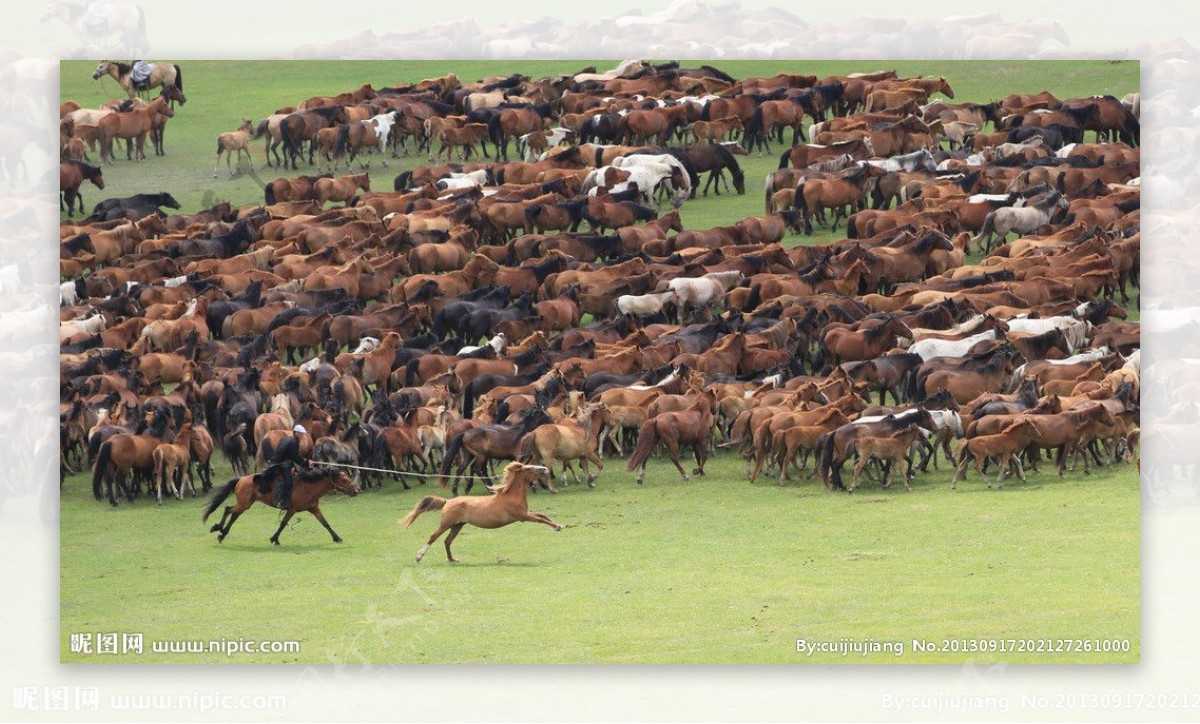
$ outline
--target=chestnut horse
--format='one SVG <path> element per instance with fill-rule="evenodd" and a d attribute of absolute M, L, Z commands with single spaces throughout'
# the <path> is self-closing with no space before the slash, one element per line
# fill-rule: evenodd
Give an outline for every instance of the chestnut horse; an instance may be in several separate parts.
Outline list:
<path fill-rule="evenodd" d="M 542 467 L 513 462 L 505 467 L 502 481 L 498 486 L 488 488 L 495 494 L 485 497 L 461 497 L 450 499 L 434 496 L 425 496 L 401 522 L 406 530 L 420 514 L 433 510 L 442 510 L 440 525 L 417 553 L 416 562 L 420 563 L 428 549 L 443 533 L 450 531 L 444 543 L 449 563 L 457 562 L 451 554 L 451 544 L 466 524 L 486 529 L 496 529 L 515 522 L 534 522 L 544 524 L 559 532 L 563 528 L 544 514 L 529 512 L 527 498 L 528 488 L 546 469 Z"/>

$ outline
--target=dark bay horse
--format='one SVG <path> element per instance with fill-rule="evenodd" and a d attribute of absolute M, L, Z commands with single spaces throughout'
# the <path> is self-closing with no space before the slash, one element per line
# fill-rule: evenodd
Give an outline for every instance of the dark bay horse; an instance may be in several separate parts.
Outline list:
<path fill-rule="evenodd" d="M 483 425 L 464 431 L 448 442 L 440 472 L 440 483 L 444 488 L 452 466 L 461 455 L 462 459 L 457 468 L 456 477 L 462 476 L 470 465 L 471 473 L 465 491 L 469 493 L 476 477 L 487 478 L 487 462 L 497 459 L 513 460 L 517 453 L 519 439 L 542 424 L 553 423 L 552 419 L 541 408 L 531 407 L 521 412 L 520 421 L 514 425 L 495 424 Z M 452 488 L 452 492 L 457 495 L 458 486 L 457 479 Z"/>
<path fill-rule="evenodd" d="M 82 161 L 72 160 L 68 160 L 60 162 L 60 189 L 61 193 L 60 206 L 60 212 L 65 201 L 68 216 L 72 216 L 76 199 L 78 199 L 81 212 L 84 210 L 82 194 L 79 190 L 84 181 L 91 181 L 98 189 L 104 189 L 104 181 L 101 168 Z"/>
<path fill-rule="evenodd" d="M 417 553 L 416 562 L 420 563 L 428 549 L 443 533 L 450 531 L 444 543 L 449 563 L 457 562 L 451 554 L 451 544 L 465 525 L 469 524 L 486 529 L 499 528 L 515 522 L 534 522 L 544 524 L 559 532 L 563 528 L 544 514 L 529 512 L 527 499 L 528 489 L 547 468 L 513 462 L 505 467 L 502 481 L 498 486 L 488 488 L 495 494 L 490 496 L 446 498 L 435 496 L 425 496 L 401 522 L 405 529 L 409 528 L 418 516 L 427 511 L 442 510 L 440 525 Z"/>
<path fill-rule="evenodd" d="M 278 546 L 280 533 L 297 512 L 310 512 L 332 536 L 334 542 L 343 542 L 326 520 L 319 507 L 319 500 L 332 489 L 353 496 L 359 492 L 359 487 L 350 477 L 341 471 L 332 472 L 327 468 L 317 467 L 310 471 L 297 471 L 295 485 L 292 490 L 291 503 L 269 541 Z M 236 496 L 236 504 L 227 506 L 220 522 L 212 526 L 210 532 L 218 533 L 218 543 L 222 542 L 238 518 L 257 501 L 275 508 L 274 480 L 265 492 L 256 481 L 257 475 L 247 475 L 234 479 L 217 490 L 203 514 L 204 522 L 231 494 Z"/>
<path fill-rule="evenodd" d="M 347 118 L 345 106 L 328 106 L 290 114 L 280 122 L 280 133 L 285 153 L 285 165 L 289 164 L 294 169 L 298 168 L 296 159 L 303 154 L 302 143 L 309 141 L 309 164 L 312 164 L 315 151 L 314 137 L 320 129 L 347 123 Z"/>

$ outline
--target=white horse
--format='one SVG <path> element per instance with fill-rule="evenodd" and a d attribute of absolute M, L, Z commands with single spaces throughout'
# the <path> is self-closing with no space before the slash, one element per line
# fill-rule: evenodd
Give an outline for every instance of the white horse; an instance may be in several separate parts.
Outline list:
<path fill-rule="evenodd" d="M 1010 232 L 1015 232 L 1019 235 L 1032 233 L 1051 219 L 1057 209 L 1068 209 L 1068 201 L 1062 194 L 1056 191 L 1047 195 L 1041 202 L 1020 207 L 1009 207 L 998 209 L 988 214 L 979 234 L 971 239 L 982 251 L 990 251 L 992 239 L 998 239 L 1002 243 Z"/>
<path fill-rule="evenodd" d="M 717 301 L 722 300 L 728 291 L 742 282 L 744 278 L 741 272 L 737 271 L 712 272 L 697 278 L 677 277 L 669 281 L 668 288 L 675 293 L 679 301 L 681 315 L 688 306 L 702 309 Z"/>
<path fill-rule="evenodd" d="M 911 172 L 919 170 L 934 172 L 937 166 L 932 154 L 928 149 L 921 149 L 910 153 L 894 156 L 881 160 L 868 160 L 859 163 L 876 167 L 888 172 Z"/>
<path fill-rule="evenodd" d="M 1002 143 L 995 147 L 995 158 L 999 159 L 1016 154 L 1021 153 L 1026 150 L 1038 148 L 1044 145 L 1044 138 L 1040 135 L 1035 135 L 1020 143 L 1012 142 Z"/>
<path fill-rule="evenodd" d="M 1056 365 L 1069 365 L 1073 364 L 1095 362 L 1104 358 L 1112 352 L 1106 345 L 1060 360 L 1044 360 L 1047 364 Z M 1006 391 L 1016 390 L 1024 378 L 1027 365 L 1023 364 L 1015 369 L 1008 381 Z"/>
<path fill-rule="evenodd" d="M 397 120 L 398 111 L 393 110 L 375 116 L 369 119 L 379 140 L 378 151 L 382 157 L 387 146 L 390 134 L 393 127 Z M 387 165 L 385 160 L 382 165 Z"/>
<path fill-rule="evenodd" d="M 436 184 L 439 189 L 448 190 L 468 189 L 480 187 L 486 184 L 487 180 L 487 169 L 480 169 L 467 173 L 451 173 L 448 177 L 440 179 Z"/>
<path fill-rule="evenodd" d="M 993 329 L 957 340 L 949 340 L 933 338 L 923 339 L 913 343 L 907 350 L 907 352 L 920 355 L 924 362 L 935 357 L 964 357 L 974 345 L 982 341 L 997 339 L 997 331 Z"/>
<path fill-rule="evenodd" d="M 640 295 L 623 295 L 618 297 L 615 303 L 617 308 L 621 314 L 631 314 L 639 316 L 654 314 L 661 312 L 668 303 L 679 300 L 674 289 L 663 292 Z"/>
<path fill-rule="evenodd" d="M 614 159 L 612 166 L 631 172 L 630 182 L 636 183 L 641 191 L 649 196 L 660 183 L 664 184 L 671 196 L 671 204 L 677 208 L 691 195 L 691 180 L 686 168 L 678 159 L 669 154 L 648 155 L 637 154 Z"/>
<path fill-rule="evenodd" d="M 98 313 L 93 316 L 82 320 L 72 320 L 60 323 L 60 341 L 68 338 L 76 334 L 83 333 L 91 335 L 97 334 L 105 329 L 105 317 Z"/>
<path fill-rule="evenodd" d="M 497 357 L 500 357 L 507 345 L 507 338 L 505 332 L 499 332 L 484 345 L 474 346 L 465 346 L 460 349 L 456 356 L 464 356 L 477 351 L 484 347 L 489 346 L 493 348 Z"/>
<path fill-rule="evenodd" d="M 1071 349 L 1081 349 L 1086 343 L 1086 339 L 1093 327 L 1088 321 L 1069 316 L 1055 316 L 1036 319 L 1018 317 L 1006 320 L 1010 332 L 1016 332 L 1034 335 L 1041 334 L 1056 329 L 1062 330 Z"/>

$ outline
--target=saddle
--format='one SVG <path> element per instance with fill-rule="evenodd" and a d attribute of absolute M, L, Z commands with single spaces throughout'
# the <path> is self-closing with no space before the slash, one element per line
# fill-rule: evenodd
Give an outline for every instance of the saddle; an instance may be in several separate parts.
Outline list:
<path fill-rule="evenodd" d="M 285 466 L 284 464 L 275 464 L 268 467 L 253 476 L 253 482 L 262 493 L 267 493 L 273 488 L 275 481 L 279 479 Z"/>
<path fill-rule="evenodd" d="M 130 75 L 130 79 L 135 89 L 142 90 L 147 89 L 150 78 L 156 65 L 139 60 L 133 63 Z"/>
<path fill-rule="evenodd" d="M 109 15 L 111 11 L 112 7 L 109 3 L 103 2 L 92 2 L 87 5 L 84 17 L 84 23 L 90 31 L 96 34 L 100 33 L 106 28 Z"/>

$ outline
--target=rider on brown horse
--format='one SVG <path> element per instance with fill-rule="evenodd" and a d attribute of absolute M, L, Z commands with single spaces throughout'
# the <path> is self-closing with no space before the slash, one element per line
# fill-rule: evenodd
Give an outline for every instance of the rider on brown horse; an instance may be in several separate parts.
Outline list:
<path fill-rule="evenodd" d="M 294 485 L 293 468 L 298 465 L 306 469 L 309 467 L 309 461 L 302 457 L 300 450 L 300 440 L 307 430 L 301 425 L 297 424 L 293 429 L 293 435 L 282 439 L 272 454 L 267 468 L 257 476 L 256 481 L 265 493 L 278 474 L 279 483 L 275 488 L 275 507 L 286 511 L 290 506 L 291 491 Z"/>

